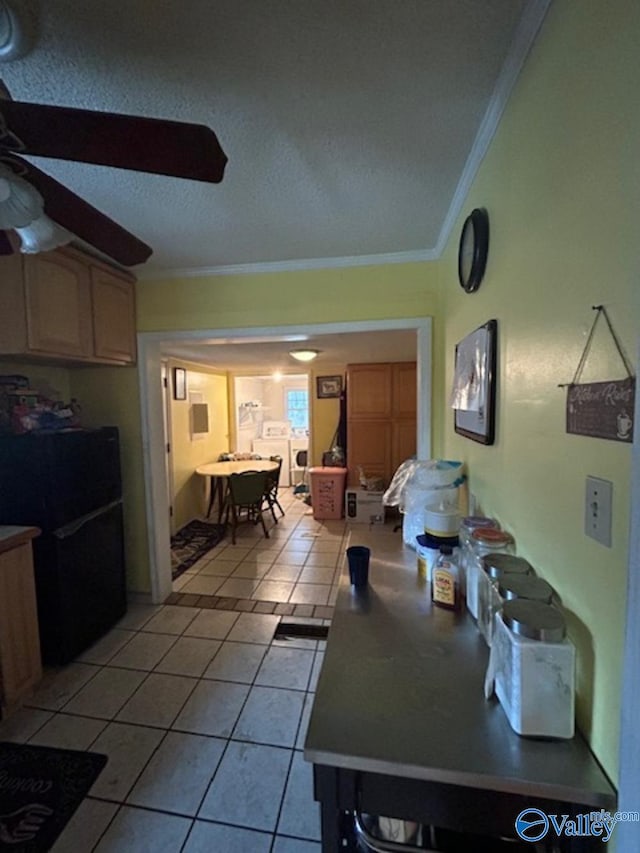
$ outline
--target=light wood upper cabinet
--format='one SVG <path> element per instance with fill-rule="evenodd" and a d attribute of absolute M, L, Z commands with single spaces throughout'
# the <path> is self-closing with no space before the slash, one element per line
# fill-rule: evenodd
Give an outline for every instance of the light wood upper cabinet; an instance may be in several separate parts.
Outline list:
<path fill-rule="evenodd" d="M 0 354 L 8 355 L 38 357 L 81 363 L 127 364 L 135 362 L 135 279 L 127 273 L 110 267 L 74 249 L 66 248 L 35 255 L 13 255 L 0 258 Z"/>
<path fill-rule="evenodd" d="M 29 255 L 24 260 L 24 291 L 27 327 L 27 344 L 29 351 L 53 355 L 63 355 L 90 359 L 93 353 L 93 341 L 91 317 L 90 269 L 77 259 L 61 253 L 51 252 L 38 255 Z"/>
<path fill-rule="evenodd" d="M 91 288 L 93 319 L 94 345 L 95 356 L 125 362 L 136 362 L 135 311 L 135 296 L 133 283 L 105 268 L 91 267 Z"/>

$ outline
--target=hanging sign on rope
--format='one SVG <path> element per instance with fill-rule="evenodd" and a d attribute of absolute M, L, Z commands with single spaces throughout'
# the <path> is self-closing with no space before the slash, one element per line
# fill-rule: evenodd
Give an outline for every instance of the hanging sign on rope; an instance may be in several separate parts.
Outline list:
<path fill-rule="evenodd" d="M 635 398 L 635 379 L 631 366 L 613 329 L 604 306 L 593 306 L 597 313 L 572 383 L 562 387 L 567 387 L 566 416 L 566 432 L 569 433 L 631 443 L 633 439 L 633 421 Z M 579 380 L 586 363 L 597 322 L 603 314 L 628 376 L 626 379 L 580 384 Z"/>

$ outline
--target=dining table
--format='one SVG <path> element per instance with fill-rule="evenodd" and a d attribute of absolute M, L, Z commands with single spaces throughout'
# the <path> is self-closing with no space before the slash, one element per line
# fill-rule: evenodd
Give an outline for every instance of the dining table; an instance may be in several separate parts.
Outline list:
<path fill-rule="evenodd" d="M 225 505 L 225 483 L 231 475 L 252 471 L 269 472 L 278 469 L 279 462 L 272 460 L 249 459 L 245 460 L 222 461 L 203 464 L 197 467 L 195 473 L 201 476 L 210 478 L 210 487 L 209 500 L 206 517 L 210 516 L 212 508 L 217 496 L 218 510 L 218 523 L 221 523 Z"/>

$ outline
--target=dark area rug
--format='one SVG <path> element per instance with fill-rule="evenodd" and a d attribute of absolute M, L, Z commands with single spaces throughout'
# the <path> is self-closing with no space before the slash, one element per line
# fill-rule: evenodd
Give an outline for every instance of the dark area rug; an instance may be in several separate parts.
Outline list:
<path fill-rule="evenodd" d="M 328 636 L 329 626 L 304 623 L 289 623 L 285 621 L 281 621 L 277 627 L 274 634 L 274 639 L 279 640 L 285 640 L 299 638 L 305 638 L 325 640 Z"/>
<path fill-rule="evenodd" d="M 171 540 L 172 580 L 176 579 L 223 539 L 225 531 L 224 525 L 195 520 L 190 522 L 179 531 Z"/>
<path fill-rule="evenodd" d="M 107 762 L 107 757 L 101 754 L 3 742 L 0 745 L 0 851 L 12 851 L 16 853 L 44 853 L 49 850 L 87 793 Z"/>

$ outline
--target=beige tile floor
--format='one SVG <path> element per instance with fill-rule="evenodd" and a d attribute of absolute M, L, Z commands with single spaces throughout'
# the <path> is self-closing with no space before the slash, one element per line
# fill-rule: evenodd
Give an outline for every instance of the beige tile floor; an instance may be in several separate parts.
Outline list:
<path fill-rule="evenodd" d="M 328 521 L 321 523 L 314 520 L 310 508 L 290 492 L 281 492 L 279 499 L 285 513 L 284 518 L 276 511 L 278 523 L 274 524 L 269 513 L 265 513 L 270 537 L 265 539 L 260 525 L 244 524 L 238 528 L 236 545 L 231 544 L 229 536 L 174 581 L 171 603 L 201 606 L 219 606 L 218 598 L 235 599 L 234 609 L 291 615 L 327 617 L 331 614 L 314 609 L 334 605 L 347 535 L 345 521 Z M 204 597 L 214 597 L 207 602 Z"/>
<path fill-rule="evenodd" d="M 0 725 L 0 739 L 105 753 L 110 760 L 53 848 L 54 853 L 309 853 L 320 853 L 319 808 L 313 799 L 311 766 L 303 760 L 302 749 L 326 643 L 309 639 L 273 640 L 281 615 L 200 608 L 196 606 L 132 604 L 121 622 L 71 665 L 47 673 L 40 688 L 24 708 Z M 229 578 L 255 583 L 250 600 L 271 601 L 274 595 L 306 602 L 332 602 L 347 540 L 374 545 L 380 552 L 401 547 L 399 536 L 358 528 L 354 535 L 342 521 L 319 524 L 306 514 L 308 508 L 291 497 L 285 504 L 286 515 L 266 541 L 248 526 L 235 546 L 221 544 L 189 574 L 184 586 L 211 577 L 215 585 Z M 323 623 L 321 619 L 286 615 L 287 621 Z"/>

